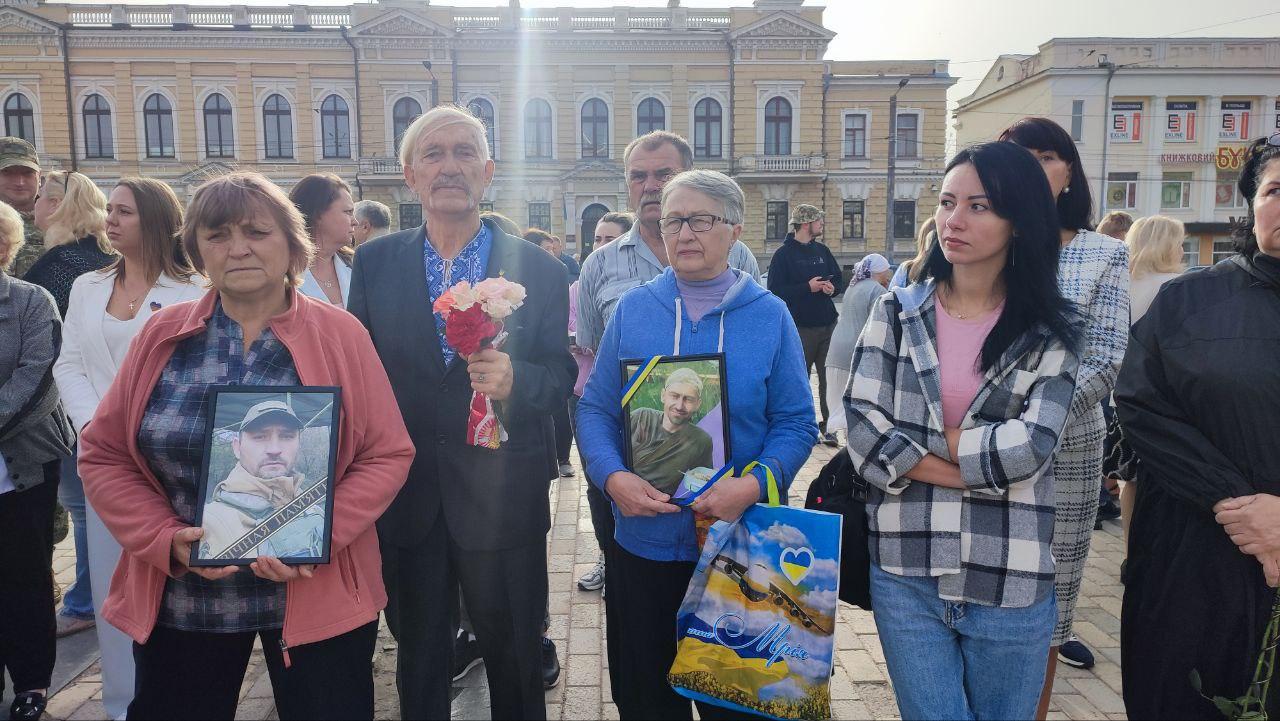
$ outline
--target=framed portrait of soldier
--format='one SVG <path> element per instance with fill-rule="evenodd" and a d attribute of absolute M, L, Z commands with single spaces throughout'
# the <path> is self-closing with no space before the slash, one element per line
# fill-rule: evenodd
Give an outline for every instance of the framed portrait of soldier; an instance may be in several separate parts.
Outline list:
<path fill-rule="evenodd" d="M 287 564 L 324 564 L 329 562 L 333 511 L 333 484 L 341 404 L 340 387 L 282 386 L 223 386 L 212 389 L 195 521 L 205 532 L 192 551 L 191 566 L 246 565 L 263 556 L 275 557 Z"/>
<path fill-rule="evenodd" d="M 678 503 L 695 496 L 731 458 L 727 390 L 723 353 L 622 361 L 622 377 L 628 380 L 624 393 L 624 414 L 627 468 Z"/>

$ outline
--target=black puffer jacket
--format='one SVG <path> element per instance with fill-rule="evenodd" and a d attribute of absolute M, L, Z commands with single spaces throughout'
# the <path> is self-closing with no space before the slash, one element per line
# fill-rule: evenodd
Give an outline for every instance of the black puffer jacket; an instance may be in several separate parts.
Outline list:
<path fill-rule="evenodd" d="M 49 249 L 30 267 L 22 279 L 45 288 L 53 295 L 61 317 L 65 318 L 72 286 L 77 277 L 85 273 L 101 269 L 112 263 L 116 257 L 102 252 L 94 235 L 88 235 L 76 241 Z"/>

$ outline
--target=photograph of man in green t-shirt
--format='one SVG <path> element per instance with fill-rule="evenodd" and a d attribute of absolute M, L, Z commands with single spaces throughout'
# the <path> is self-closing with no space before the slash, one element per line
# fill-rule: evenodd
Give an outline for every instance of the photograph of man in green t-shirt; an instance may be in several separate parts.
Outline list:
<path fill-rule="evenodd" d="M 701 418 L 705 383 L 698 373 L 689 368 L 677 368 L 666 378 L 660 396 L 661 409 L 641 407 L 630 412 L 630 432 L 632 471 L 664 493 L 674 494 L 686 472 L 695 468 L 713 468 L 713 442 L 711 436 L 696 424 Z"/>

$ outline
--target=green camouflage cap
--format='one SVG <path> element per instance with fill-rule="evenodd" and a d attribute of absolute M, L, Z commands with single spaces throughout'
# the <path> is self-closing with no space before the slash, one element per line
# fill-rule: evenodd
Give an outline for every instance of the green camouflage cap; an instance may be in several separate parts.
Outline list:
<path fill-rule="evenodd" d="M 10 167 L 17 166 L 27 167 L 37 172 L 41 170 L 35 148 L 32 144 L 22 138 L 11 136 L 0 137 L 0 170 Z"/>
<path fill-rule="evenodd" d="M 790 224 L 796 225 L 813 222 L 823 219 L 824 215 L 823 211 L 815 206 L 808 204 L 799 204 L 793 209 L 790 219 Z"/>

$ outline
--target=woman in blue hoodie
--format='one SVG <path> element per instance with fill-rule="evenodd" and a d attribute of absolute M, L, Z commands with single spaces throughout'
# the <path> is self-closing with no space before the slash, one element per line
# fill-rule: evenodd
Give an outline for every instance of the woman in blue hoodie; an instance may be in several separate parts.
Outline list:
<path fill-rule="evenodd" d="M 745 196 L 733 180 L 715 171 L 692 170 L 673 178 L 663 189 L 661 231 L 671 265 L 662 275 L 624 295 L 607 327 L 577 413 L 578 441 L 586 461 L 588 478 L 604 487 L 614 506 L 616 544 L 610 549 L 606 604 L 611 691 L 622 719 L 692 719 L 691 703 L 674 692 L 665 679 L 676 653 L 676 616 L 700 553 L 695 538 L 694 511 L 723 520 L 736 520 L 749 506 L 766 498 L 766 475 L 762 467 L 740 476 L 742 469 L 754 460 L 771 470 L 783 493 L 808 456 L 817 437 L 812 396 L 798 333 L 784 303 L 728 263 L 729 250 L 741 234 Z M 630 472 L 625 464 L 622 359 L 723 353 L 728 390 L 731 447 L 728 454 L 735 472 L 720 479 L 688 508 L 678 507 L 649 481 Z M 698 704 L 702 719 L 724 717 L 724 710 Z"/>

